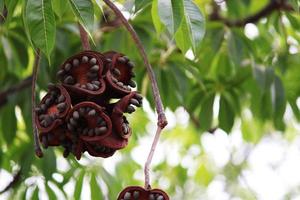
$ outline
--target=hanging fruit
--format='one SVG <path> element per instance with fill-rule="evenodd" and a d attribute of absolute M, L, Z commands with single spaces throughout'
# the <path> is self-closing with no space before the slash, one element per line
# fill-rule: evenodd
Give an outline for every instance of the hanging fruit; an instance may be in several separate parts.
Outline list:
<path fill-rule="evenodd" d="M 133 69 L 134 65 L 127 57 L 122 54 L 112 51 L 102 54 L 95 51 L 84 51 L 67 59 L 61 66 L 57 73 L 57 77 L 61 83 L 56 85 L 51 83 L 48 88 L 48 92 L 35 109 L 36 114 L 35 119 L 36 124 L 39 131 L 39 139 L 45 149 L 49 146 L 62 146 L 64 149 L 64 156 L 67 157 L 71 152 L 79 160 L 82 154 L 86 151 L 91 155 L 97 157 L 107 157 L 111 156 L 118 150 L 127 146 L 131 133 L 131 129 L 129 123 L 124 114 L 134 112 L 136 108 L 142 106 L 142 96 L 136 92 L 131 90 L 137 86 L 132 79 L 134 76 Z M 115 103 L 110 103 L 111 98 L 120 99 Z"/>

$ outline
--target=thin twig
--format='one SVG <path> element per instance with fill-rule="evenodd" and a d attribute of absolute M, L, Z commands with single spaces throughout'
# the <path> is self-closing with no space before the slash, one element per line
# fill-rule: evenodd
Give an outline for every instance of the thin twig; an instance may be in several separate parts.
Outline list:
<path fill-rule="evenodd" d="M 120 19 L 127 30 L 130 34 L 138 49 L 143 59 L 145 66 L 146 66 L 148 75 L 151 82 L 152 90 L 156 106 L 156 108 L 158 115 L 158 120 L 157 125 L 158 125 L 155 137 L 152 144 L 151 150 L 150 150 L 148 158 L 145 164 L 144 170 L 145 176 L 145 188 L 148 189 L 150 188 L 150 179 L 149 175 L 150 167 L 153 155 L 159 139 L 162 130 L 167 124 L 168 123 L 165 115 L 160 95 L 155 76 L 154 72 L 150 63 L 148 59 L 144 48 L 141 41 L 133 28 L 117 7 L 109 0 L 102 0 L 108 5 L 106 6 L 110 7 L 115 14 L 118 19 Z"/>
<path fill-rule="evenodd" d="M 6 103 L 9 96 L 20 91 L 21 91 L 26 88 L 30 86 L 32 81 L 32 76 L 30 76 L 26 78 L 19 83 L 15 85 L 14 85 L 7 89 L 2 92 L 0 92 L 0 107 L 2 107 Z"/>
<path fill-rule="evenodd" d="M 34 142 L 35 152 L 38 157 L 43 157 L 43 153 L 41 149 L 38 136 L 38 131 L 35 122 L 35 101 L 36 97 L 35 92 L 37 76 L 39 66 L 40 62 L 40 51 L 38 48 L 36 52 L 35 58 L 32 75 L 32 123 Z"/>
<path fill-rule="evenodd" d="M 150 178 L 150 167 L 155 150 L 157 146 L 162 129 L 158 126 L 156 132 L 151 148 L 149 153 L 148 156 L 147 160 L 144 167 L 145 181 L 145 189 L 149 190 L 151 189 Z"/>
<path fill-rule="evenodd" d="M 89 38 L 88 34 L 84 28 L 79 22 L 78 24 L 80 35 L 82 46 L 84 50 L 89 50 L 91 49 L 89 41 Z"/>
<path fill-rule="evenodd" d="M 293 10 L 292 6 L 288 4 L 285 0 L 270 0 L 270 2 L 261 10 L 254 14 L 247 17 L 243 19 L 236 19 L 238 20 L 229 19 L 225 18 L 220 15 L 219 10 L 214 2 L 213 8 L 213 12 L 209 18 L 213 21 L 221 21 L 225 24 L 230 27 L 242 27 L 246 25 L 248 23 L 255 23 L 260 20 L 260 19 L 269 15 L 274 11 L 284 10 L 287 11 L 291 11 Z"/>

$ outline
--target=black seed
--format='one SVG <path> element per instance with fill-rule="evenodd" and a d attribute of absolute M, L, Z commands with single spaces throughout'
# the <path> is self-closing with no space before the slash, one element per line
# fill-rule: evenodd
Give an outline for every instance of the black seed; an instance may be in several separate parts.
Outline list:
<path fill-rule="evenodd" d="M 63 78 L 63 77 L 65 73 L 66 72 L 62 69 L 58 71 L 56 75 L 57 75 L 58 78 Z"/>
<path fill-rule="evenodd" d="M 87 63 L 89 59 L 88 58 L 87 56 L 83 56 L 82 59 L 82 63 Z"/>
<path fill-rule="evenodd" d="M 112 81 L 115 83 L 119 82 L 118 81 L 115 77 L 111 77 Z"/>
<path fill-rule="evenodd" d="M 131 79 L 128 83 L 128 85 L 129 85 L 133 88 L 137 87 L 136 86 L 136 83 L 132 80 Z"/>
<path fill-rule="evenodd" d="M 115 67 L 112 71 L 112 72 L 115 76 L 119 77 L 121 74 L 120 70 L 116 68 Z"/>
<path fill-rule="evenodd" d="M 40 107 L 36 107 L 35 110 L 35 111 L 37 114 L 41 114 L 42 111 Z"/>
<path fill-rule="evenodd" d="M 140 107 L 138 106 L 142 106 L 141 105 L 138 100 L 137 100 L 133 98 L 130 100 L 130 103 L 134 105 Z"/>
<path fill-rule="evenodd" d="M 88 114 L 90 116 L 95 116 L 96 112 L 97 111 L 93 109 L 89 111 Z"/>
<path fill-rule="evenodd" d="M 123 87 L 124 86 L 123 82 L 118 82 L 116 83 L 119 87 Z"/>
<path fill-rule="evenodd" d="M 74 78 L 72 76 L 68 76 L 64 79 L 64 83 L 69 84 L 74 84 Z"/>
<path fill-rule="evenodd" d="M 43 147 L 47 149 L 48 147 L 48 143 L 47 136 L 45 135 L 43 136 L 42 137 L 42 141 Z"/>
<path fill-rule="evenodd" d="M 101 128 L 96 128 L 95 131 L 96 135 L 100 135 L 105 133 L 106 131 L 107 133 L 107 128 L 105 127 L 99 127 Z"/>
<path fill-rule="evenodd" d="M 48 98 L 45 100 L 45 104 L 48 106 L 52 104 L 51 103 L 53 102 L 53 99 L 52 98 Z"/>
<path fill-rule="evenodd" d="M 63 153 L 63 155 L 65 158 L 68 157 L 69 153 L 70 153 L 68 149 L 65 149 Z"/>
<path fill-rule="evenodd" d="M 126 192 L 124 196 L 124 200 L 130 200 L 131 198 L 131 193 L 127 192 Z"/>
<path fill-rule="evenodd" d="M 64 103 L 60 103 L 57 105 L 57 109 L 61 112 L 63 112 L 66 108 L 66 103 L 62 102 Z"/>
<path fill-rule="evenodd" d="M 74 127 L 70 124 L 68 122 L 67 127 L 70 131 L 73 131 L 74 129 Z"/>
<path fill-rule="evenodd" d="M 81 107 L 80 109 L 79 107 L 79 111 L 80 115 L 84 115 L 85 113 L 85 108 Z"/>
<path fill-rule="evenodd" d="M 126 134 L 129 132 L 128 127 L 124 122 L 122 125 L 123 132 Z"/>
<path fill-rule="evenodd" d="M 85 84 L 87 85 L 87 89 L 90 90 L 94 90 L 94 88 L 92 84 L 90 83 Z"/>
<path fill-rule="evenodd" d="M 135 110 L 136 109 L 132 106 L 130 105 L 128 106 L 126 111 L 129 113 L 133 113 Z"/>
<path fill-rule="evenodd" d="M 98 72 L 99 68 L 99 65 L 95 65 L 89 69 L 91 70 L 89 71 L 94 72 Z"/>
<path fill-rule="evenodd" d="M 135 95 L 138 100 L 142 100 L 144 98 L 139 94 L 137 94 Z"/>
<path fill-rule="evenodd" d="M 55 90 L 56 89 L 55 84 L 51 83 L 48 83 L 48 89 L 51 90 Z"/>
<path fill-rule="evenodd" d="M 43 115 L 39 115 L 38 119 L 41 120 L 43 120 L 44 119 L 46 115 L 42 114 Z"/>
<path fill-rule="evenodd" d="M 126 63 L 126 59 L 123 57 L 118 57 L 118 59 L 117 60 L 122 63 Z"/>
<path fill-rule="evenodd" d="M 86 128 L 83 129 L 83 135 L 87 135 L 89 130 L 90 129 L 86 127 Z"/>
<path fill-rule="evenodd" d="M 93 84 L 99 86 L 100 86 L 100 82 L 98 81 L 92 81 Z"/>
<path fill-rule="evenodd" d="M 79 62 L 80 63 L 78 59 L 74 59 L 73 62 L 73 66 L 76 66 L 74 67 L 79 66 Z"/>
<path fill-rule="evenodd" d="M 160 194 L 157 198 L 157 200 L 164 200 L 164 197 L 161 195 Z"/>
<path fill-rule="evenodd" d="M 94 129 L 90 128 L 92 129 L 89 129 L 88 134 L 90 136 L 94 136 Z"/>
<path fill-rule="evenodd" d="M 89 63 L 93 65 L 95 65 L 97 61 L 96 58 L 92 58 Z"/>
<path fill-rule="evenodd" d="M 128 67 L 132 68 L 136 65 L 131 61 L 130 61 L 127 63 Z"/>
<path fill-rule="evenodd" d="M 72 65 L 68 63 L 67 63 L 64 68 L 67 72 L 68 71 L 72 68 Z"/>
<path fill-rule="evenodd" d="M 93 87 L 94 90 L 98 90 L 99 88 L 100 87 L 94 84 Z"/>
<path fill-rule="evenodd" d="M 40 106 L 43 112 L 45 112 L 47 110 L 47 106 L 44 104 L 43 104 Z"/>
<path fill-rule="evenodd" d="M 127 63 L 129 60 L 129 58 L 127 56 L 123 56 L 123 57 L 126 61 Z"/>
<path fill-rule="evenodd" d="M 65 101 L 65 96 L 64 95 L 60 95 L 58 98 L 58 102 L 60 103 L 64 101 Z"/>
<path fill-rule="evenodd" d="M 139 191 L 134 191 L 133 196 L 136 200 L 138 200 L 140 193 L 139 195 Z"/>
<path fill-rule="evenodd" d="M 153 194 L 150 194 L 149 196 L 149 200 L 155 200 L 155 198 Z"/>
<path fill-rule="evenodd" d="M 71 120 L 69 120 L 71 124 L 72 125 L 76 127 L 77 126 L 77 122 L 72 118 L 69 119 Z"/>
<path fill-rule="evenodd" d="M 106 126 L 106 121 L 102 121 L 99 125 L 100 126 Z"/>
<path fill-rule="evenodd" d="M 75 119 L 79 119 L 80 116 L 79 115 L 78 111 L 74 111 L 73 114 L 73 118 Z"/>

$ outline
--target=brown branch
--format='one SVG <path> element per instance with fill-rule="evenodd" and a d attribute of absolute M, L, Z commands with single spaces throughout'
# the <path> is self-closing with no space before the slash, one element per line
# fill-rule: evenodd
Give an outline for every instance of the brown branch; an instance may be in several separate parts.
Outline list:
<path fill-rule="evenodd" d="M 133 28 L 126 19 L 118 8 L 109 0 L 102 0 L 108 5 L 106 6 L 110 7 L 115 14 L 118 19 L 120 19 L 127 30 L 130 34 L 138 49 L 143 59 L 145 66 L 146 66 L 148 75 L 151 82 L 152 90 L 156 106 L 156 108 L 158 115 L 158 122 L 157 124 L 158 126 L 155 137 L 153 141 L 152 146 L 150 151 L 144 168 L 145 178 L 145 188 L 148 189 L 151 187 L 150 184 L 150 178 L 149 176 L 150 166 L 154 152 L 160 136 L 162 130 L 167 124 L 168 123 L 165 115 L 163 106 L 160 95 L 155 76 L 154 72 L 150 63 L 148 59 L 144 48 L 141 41 Z"/>
<path fill-rule="evenodd" d="M 84 28 L 80 23 L 78 23 L 78 27 L 79 29 L 80 35 L 82 46 L 84 50 L 89 50 L 91 49 L 89 41 L 89 37 L 88 34 Z"/>
<path fill-rule="evenodd" d="M 35 122 L 35 100 L 36 96 L 35 93 L 36 83 L 38 71 L 41 56 L 40 55 L 40 51 L 38 48 L 36 52 L 35 58 L 32 75 L 32 123 L 34 142 L 35 152 L 38 157 L 43 157 L 43 153 L 41 149 L 38 136 L 38 131 Z"/>
<path fill-rule="evenodd" d="M 254 14 L 247 17 L 243 19 L 238 19 L 236 20 L 224 18 L 224 17 L 220 15 L 219 10 L 219 9 L 215 3 L 214 3 L 213 7 L 213 11 L 210 17 L 211 21 L 220 21 L 230 27 L 242 27 L 246 25 L 248 23 L 255 23 L 260 20 L 260 19 L 269 15 L 273 12 L 282 10 L 287 11 L 292 11 L 293 9 L 291 5 L 287 4 L 285 0 L 270 0 L 270 2 L 261 10 Z"/>
<path fill-rule="evenodd" d="M 22 172 L 21 168 L 13 177 L 13 179 L 1 192 L 0 190 L 0 194 L 3 194 L 4 193 L 15 186 L 18 181 L 19 183 L 19 181 L 21 177 L 21 170 Z"/>
<path fill-rule="evenodd" d="M 7 101 L 9 96 L 22 90 L 30 86 L 31 85 L 32 77 L 33 76 L 30 76 L 26 78 L 19 83 L 15 85 L 14 85 L 2 92 L 0 92 L 0 107 L 2 107 Z"/>
<path fill-rule="evenodd" d="M 7 7 L 5 5 L 3 9 L 3 10 L 0 11 L 0 24 L 3 24 L 5 21 L 7 17 L 8 13 Z"/>

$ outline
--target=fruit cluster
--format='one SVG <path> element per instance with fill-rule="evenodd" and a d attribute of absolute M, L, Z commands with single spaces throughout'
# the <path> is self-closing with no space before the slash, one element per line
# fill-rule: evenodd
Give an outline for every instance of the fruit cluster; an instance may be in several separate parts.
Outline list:
<path fill-rule="evenodd" d="M 159 189 L 153 189 L 145 190 L 144 188 L 137 186 L 132 186 L 125 188 L 119 195 L 119 196 L 117 200 L 169 200 L 169 196 L 163 191 Z"/>
<path fill-rule="evenodd" d="M 71 153 L 75 155 L 77 159 L 80 159 L 83 152 L 87 151 L 90 155 L 98 157 L 108 157 L 113 155 L 116 151 L 125 147 L 131 134 L 131 129 L 124 113 L 131 113 L 135 111 L 135 107 L 140 107 L 142 104 L 142 96 L 136 92 L 131 90 L 137 86 L 132 79 L 135 76 L 132 69 L 134 65 L 125 55 L 115 52 L 107 52 L 102 54 L 94 51 L 84 51 L 67 59 L 61 66 L 57 74 L 60 84 L 48 84 L 48 92 L 36 108 L 36 114 L 35 121 L 39 131 L 39 138 L 44 148 L 51 146 L 62 146 L 64 149 L 64 156 L 67 157 Z"/>

